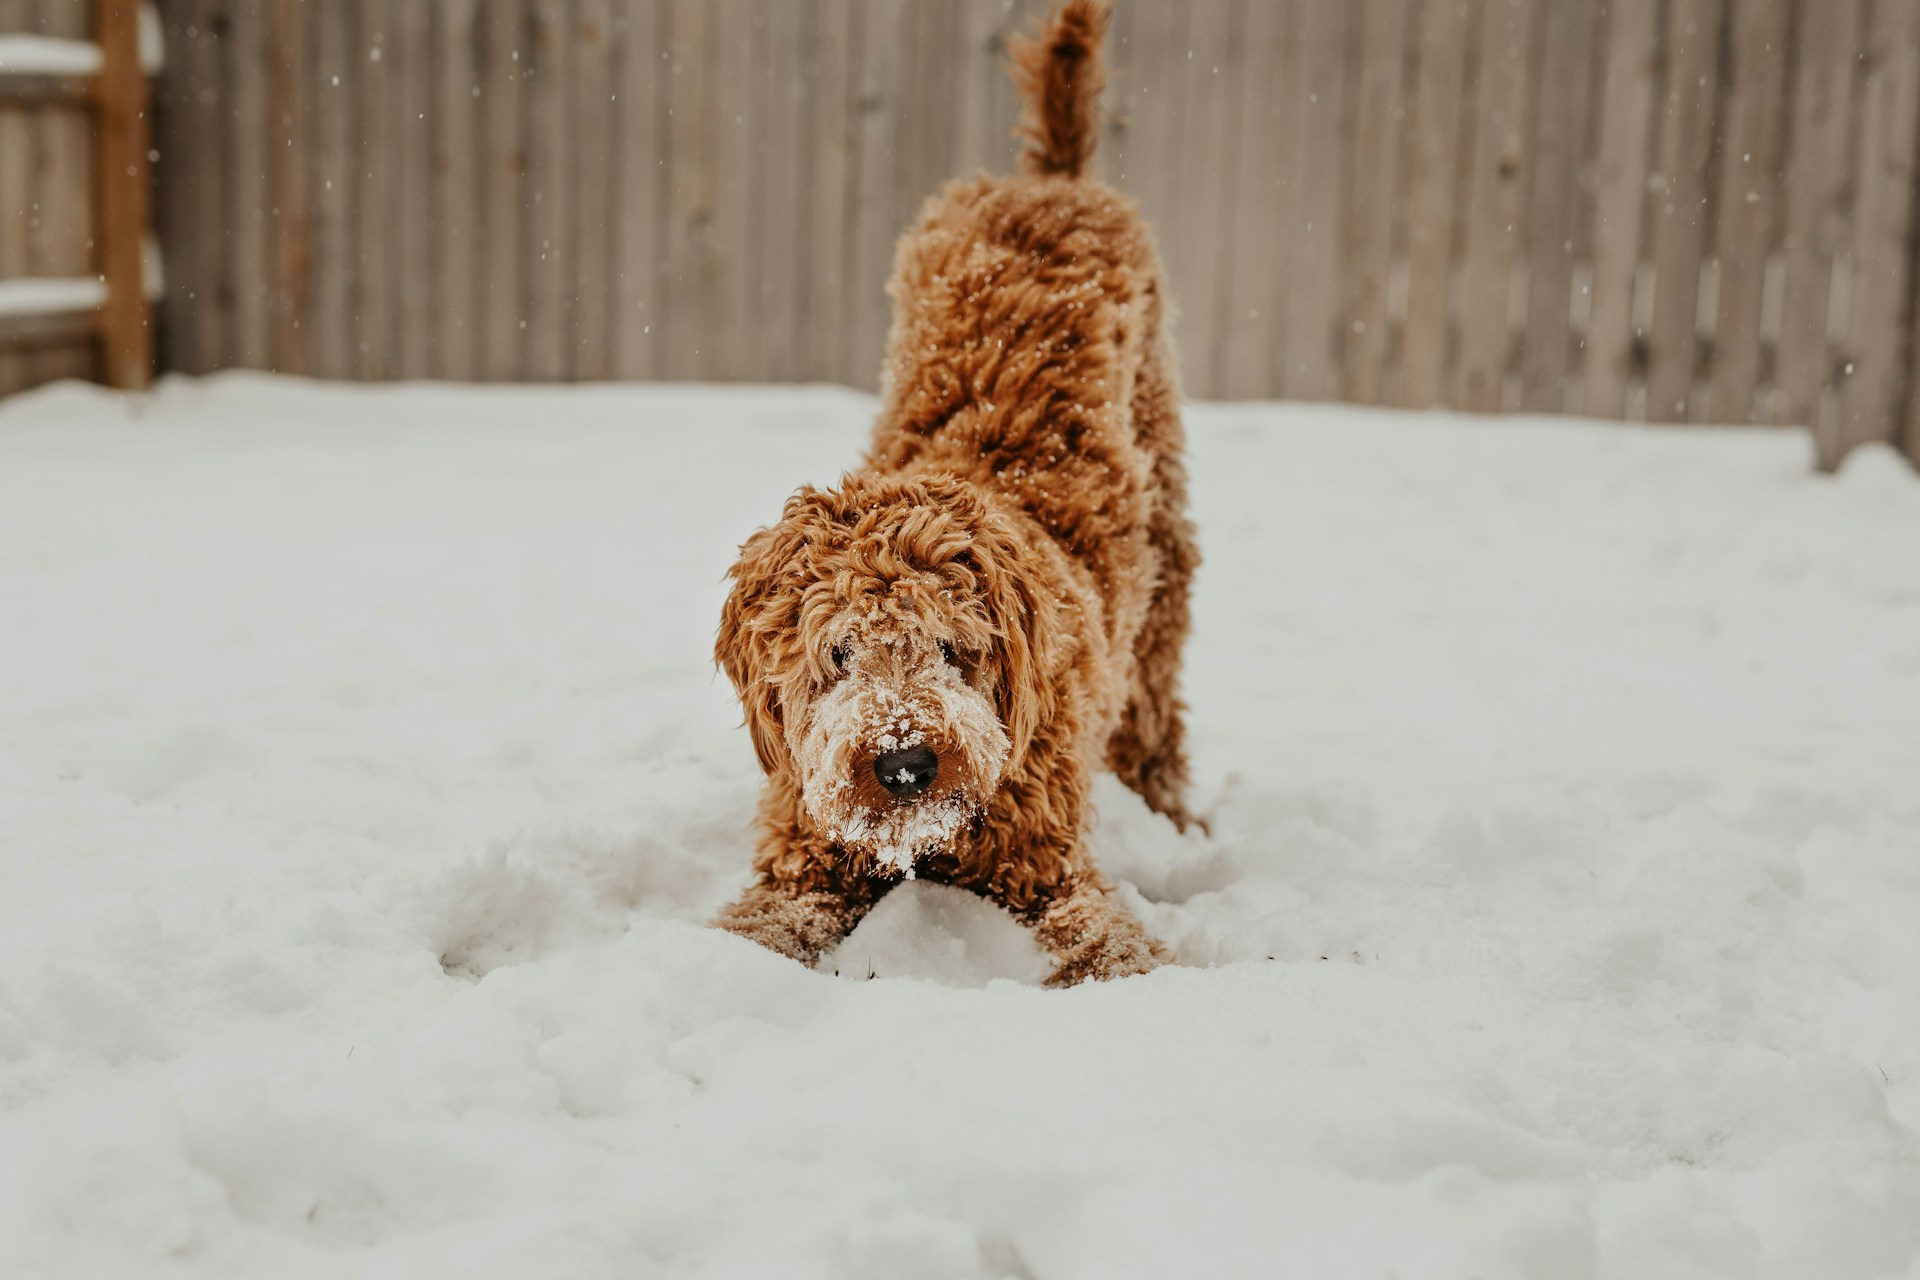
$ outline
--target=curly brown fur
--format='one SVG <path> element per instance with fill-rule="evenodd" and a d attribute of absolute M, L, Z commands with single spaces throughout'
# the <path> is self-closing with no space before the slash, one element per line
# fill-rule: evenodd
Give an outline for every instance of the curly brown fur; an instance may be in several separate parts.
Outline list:
<path fill-rule="evenodd" d="M 1034 923 L 1037 940 L 1059 961 L 1046 985 L 1069 986 L 1088 979 L 1107 979 L 1148 972 L 1168 959 L 1164 948 L 1147 934 L 1141 925 L 1098 884 L 1089 882 L 1064 892 L 1049 903 Z"/>
<path fill-rule="evenodd" d="M 1098 54 L 1110 19 L 1106 7 L 1091 0 L 1069 0 L 1054 13 L 1041 36 L 1013 40 L 1008 51 L 1013 73 L 1027 109 L 1019 131 L 1032 145 L 1022 158 L 1023 168 L 1028 174 L 1079 176 L 1092 155 L 1096 139 L 1097 105 L 1105 80 Z"/>
<path fill-rule="evenodd" d="M 1186 772 L 1177 679 L 1196 553 L 1186 510 L 1184 443 L 1158 258 L 1130 200 L 1079 174 L 1090 151 L 1103 7 L 1069 0 L 1038 39 L 1014 55 L 1034 119 L 1034 176 L 954 182 L 930 201 L 900 243 L 890 292 L 896 306 L 879 416 L 866 462 L 832 490 L 803 489 L 741 548 L 715 651 L 739 695 L 766 783 L 760 800 L 754 886 L 715 923 L 810 964 L 905 874 L 979 891 L 1028 921 L 1057 961 L 1054 984 L 1144 972 L 1166 956 L 1107 890 L 1085 846 L 1092 774 L 1103 765 L 1184 828 Z"/>

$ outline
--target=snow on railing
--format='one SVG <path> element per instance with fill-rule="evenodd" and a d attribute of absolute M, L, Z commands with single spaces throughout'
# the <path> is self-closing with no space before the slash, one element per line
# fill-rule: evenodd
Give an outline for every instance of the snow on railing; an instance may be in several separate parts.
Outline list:
<path fill-rule="evenodd" d="M 12 317 L 56 315 L 93 310 L 105 304 L 108 290 L 103 278 L 79 278 L 17 278 L 0 280 L 0 316 Z"/>
<path fill-rule="evenodd" d="M 0 319 L 71 314 L 96 310 L 106 303 L 107 285 L 103 276 L 81 277 L 27 277 L 0 279 Z M 143 245 L 142 278 L 143 291 L 150 300 L 157 300 L 164 290 L 164 278 L 158 246 L 149 236 Z"/>
<path fill-rule="evenodd" d="M 103 62 L 100 46 L 92 41 L 25 34 L 0 34 L 0 76 L 91 77 L 101 73 Z M 150 76 L 157 74 L 164 66 L 164 44 L 162 28 L 157 12 L 151 4 L 142 4 L 139 13 L 139 54 L 141 69 Z"/>

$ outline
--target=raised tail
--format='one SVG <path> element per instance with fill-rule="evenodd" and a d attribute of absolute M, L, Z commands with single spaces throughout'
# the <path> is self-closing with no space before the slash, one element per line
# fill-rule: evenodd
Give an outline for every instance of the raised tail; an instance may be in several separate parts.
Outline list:
<path fill-rule="evenodd" d="M 1022 158 L 1022 168 L 1030 174 L 1080 176 L 1093 153 L 1097 140 L 1098 100 L 1106 78 L 1099 54 L 1110 16 L 1105 0 L 1066 0 L 1055 8 L 1035 36 L 1015 40 L 1009 47 L 1010 68 L 1026 109 L 1020 133 L 1030 143 Z"/>

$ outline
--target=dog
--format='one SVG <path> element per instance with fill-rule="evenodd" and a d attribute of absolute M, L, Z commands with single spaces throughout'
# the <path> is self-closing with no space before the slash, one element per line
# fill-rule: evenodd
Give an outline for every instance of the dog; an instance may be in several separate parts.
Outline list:
<path fill-rule="evenodd" d="M 758 808 L 754 881 L 713 923 L 809 965 L 840 941 L 893 885 L 915 876 L 981 893 L 1029 925 L 1054 962 L 1050 986 L 1144 973 L 1169 957 L 1111 891 L 1086 848 L 1092 778 L 1102 765 L 1183 830 L 1190 825 L 1179 667 L 1196 564 L 1167 300 L 1156 250 L 1132 202 L 1085 173 L 1095 145 L 1107 8 L 1093 0 L 1067 0 L 1009 54 L 1026 110 L 1021 176 L 955 181 L 929 200 L 898 246 L 889 292 L 894 308 L 877 423 L 865 462 L 831 489 L 803 488 L 740 549 L 716 640 L 716 659 L 737 691 L 765 782 Z"/>

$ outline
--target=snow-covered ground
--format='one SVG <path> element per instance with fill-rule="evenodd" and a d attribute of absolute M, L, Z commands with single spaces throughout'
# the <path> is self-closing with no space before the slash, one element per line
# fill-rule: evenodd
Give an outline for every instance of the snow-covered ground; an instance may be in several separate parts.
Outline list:
<path fill-rule="evenodd" d="M 838 389 L 352 389 L 232 375 L 130 400 L 67 385 L 0 405 L 0 1276 L 51 1276 L 1588 1277 L 1920 1276 L 1920 483 L 1882 449 L 1816 478 L 1802 437 L 1243 405 L 1194 408 L 1192 457 L 1205 563 L 1188 672 L 1198 796 L 1214 834 L 1181 839 L 1115 784 L 1100 793 L 1099 851 L 1182 964 L 1142 978 L 1052 993 L 1025 933 L 976 899 L 918 884 L 891 896 L 820 973 L 700 925 L 743 879 L 756 768 L 708 649 L 731 549 L 800 481 L 830 481 L 856 454 L 872 402 Z"/>

